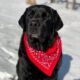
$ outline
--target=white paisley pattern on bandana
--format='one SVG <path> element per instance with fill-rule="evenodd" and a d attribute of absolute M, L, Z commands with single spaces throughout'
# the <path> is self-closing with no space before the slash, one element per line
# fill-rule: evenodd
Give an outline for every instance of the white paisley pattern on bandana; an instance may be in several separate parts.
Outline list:
<path fill-rule="evenodd" d="M 56 59 L 59 53 L 59 49 L 61 49 L 59 47 L 60 43 L 60 39 L 57 39 L 56 44 L 56 48 L 54 52 L 49 54 L 50 55 L 44 54 L 46 53 L 42 51 L 38 51 L 34 49 L 29 46 L 28 42 L 25 43 L 28 45 L 28 48 L 31 54 L 37 62 L 44 66 L 45 68 L 49 68 L 51 64 L 53 61 L 54 60 Z"/>
<path fill-rule="evenodd" d="M 49 48 L 46 52 L 36 50 L 30 46 L 29 45 L 28 43 L 26 34 L 24 34 L 24 42 L 26 53 L 29 58 L 32 62 L 32 64 L 33 62 L 35 66 L 36 64 L 36 68 L 37 67 L 43 72 L 48 75 L 52 75 L 51 74 L 59 60 L 60 56 L 62 52 L 62 46 L 60 36 L 59 38 L 58 33 L 55 40 L 53 46 Z"/>

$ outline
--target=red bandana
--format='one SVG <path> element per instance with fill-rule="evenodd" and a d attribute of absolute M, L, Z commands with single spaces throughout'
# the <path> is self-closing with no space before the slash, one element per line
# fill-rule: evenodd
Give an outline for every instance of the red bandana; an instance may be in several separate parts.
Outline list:
<path fill-rule="evenodd" d="M 61 40 L 58 34 L 57 33 L 56 39 L 52 47 L 51 47 L 45 52 L 36 50 L 29 46 L 26 35 L 26 33 L 24 33 L 24 37 L 23 37 L 25 49 L 26 50 L 26 54 L 34 65 L 37 67 L 44 73 L 48 76 L 51 76 L 53 71 L 54 71 L 54 69 L 58 62 L 60 58 L 60 56 L 62 52 L 62 47 Z"/>

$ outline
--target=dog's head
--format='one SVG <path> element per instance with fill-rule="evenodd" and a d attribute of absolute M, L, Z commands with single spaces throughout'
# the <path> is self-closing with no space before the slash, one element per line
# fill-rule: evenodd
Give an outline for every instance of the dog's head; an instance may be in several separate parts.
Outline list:
<path fill-rule="evenodd" d="M 26 10 L 22 16 L 21 17 L 19 21 L 20 26 L 22 27 L 24 32 L 26 32 L 27 36 L 29 36 L 30 39 L 34 41 L 36 40 L 42 43 L 48 38 L 52 37 L 53 35 L 54 37 L 55 32 L 57 32 L 63 25 L 63 23 L 61 19 L 56 10 L 53 9 L 47 6 L 43 5 L 36 5 L 32 6 L 26 9 Z"/>

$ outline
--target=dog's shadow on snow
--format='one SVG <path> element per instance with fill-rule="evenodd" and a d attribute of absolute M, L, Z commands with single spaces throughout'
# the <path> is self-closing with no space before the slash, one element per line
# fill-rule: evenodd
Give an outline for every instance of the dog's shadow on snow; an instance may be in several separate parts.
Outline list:
<path fill-rule="evenodd" d="M 71 64 L 72 57 L 71 56 L 67 54 L 63 54 L 62 63 L 61 67 L 59 71 L 59 73 L 58 80 L 64 80 L 64 78 L 68 72 L 70 68 Z"/>

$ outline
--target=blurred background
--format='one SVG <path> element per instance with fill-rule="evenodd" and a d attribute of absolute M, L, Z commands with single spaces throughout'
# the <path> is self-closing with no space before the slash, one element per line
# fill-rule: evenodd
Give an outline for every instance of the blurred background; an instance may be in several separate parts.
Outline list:
<path fill-rule="evenodd" d="M 16 80 L 16 65 L 18 57 L 18 50 L 21 36 L 22 32 L 22 30 L 18 24 L 18 21 L 20 17 L 24 12 L 26 8 L 32 5 L 38 4 L 42 4 L 47 5 L 53 8 L 54 9 L 56 9 L 63 21 L 64 25 L 62 29 L 59 32 L 60 35 L 63 43 L 63 62 L 59 72 L 59 75 L 58 80 L 80 80 L 80 0 L 0 0 L 0 80 Z"/>

